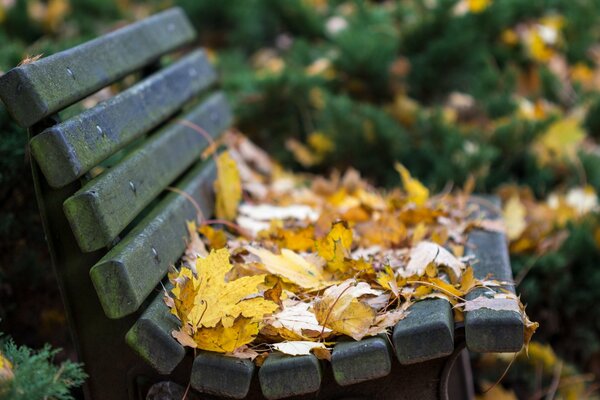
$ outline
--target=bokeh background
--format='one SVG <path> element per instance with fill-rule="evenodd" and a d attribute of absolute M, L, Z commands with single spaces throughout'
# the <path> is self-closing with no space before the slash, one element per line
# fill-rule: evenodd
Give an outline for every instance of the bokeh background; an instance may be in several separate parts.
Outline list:
<path fill-rule="evenodd" d="M 235 108 L 236 126 L 288 167 L 319 173 L 354 167 L 375 184 L 388 187 L 400 183 L 392 164 L 399 160 L 433 190 L 447 190 L 473 182 L 478 192 L 500 195 L 508 225 L 512 265 L 517 284 L 530 317 L 541 324 L 528 353 L 519 355 L 499 386 L 479 396 L 490 399 L 595 398 L 600 381 L 600 220 L 597 195 L 600 183 L 600 2 L 589 0 L 402 0 L 395 1 L 305 0 L 155 0 L 0 0 L 0 74 L 29 57 L 50 55 L 176 4 L 184 8 L 200 35 L 194 46 L 204 46 L 221 73 L 221 82 Z M 37 212 L 29 168 L 25 132 L 11 121 L 4 108 L 0 107 L 0 330 L 20 344 L 39 349 L 45 342 L 64 349 L 53 360 L 75 359 Z M 477 388 L 481 391 L 498 380 L 514 356 L 490 355 L 473 359 Z M 110 95 L 110 89 L 95 98 Z"/>

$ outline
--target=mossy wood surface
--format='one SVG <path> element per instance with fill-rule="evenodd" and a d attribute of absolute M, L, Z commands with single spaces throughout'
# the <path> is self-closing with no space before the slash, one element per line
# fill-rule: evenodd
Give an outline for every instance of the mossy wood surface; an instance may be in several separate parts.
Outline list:
<path fill-rule="evenodd" d="M 477 352 L 516 352 L 520 350 L 523 344 L 524 325 L 522 317 L 517 311 L 498 311 L 485 308 L 476 310 L 465 313 L 465 324 L 466 344 L 469 350 Z M 474 266 L 474 276 L 479 279 L 494 279 L 500 281 L 513 283 L 513 280 L 506 236 L 498 232 L 475 230 L 470 233 L 466 249 L 469 254 L 473 254 L 478 262 Z M 494 198 L 485 209 L 486 218 L 495 219 L 501 218 L 498 198 Z M 492 289 L 477 289 L 470 292 L 467 296 L 467 300 L 472 300 L 480 296 L 493 296 L 494 292 L 500 292 L 500 288 Z M 514 293 L 514 285 L 510 284 L 502 287 Z M 518 309 L 516 300 L 513 305 Z"/>
<path fill-rule="evenodd" d="M 9 112 L 20 126 L 29 127 L 47 117 L 138 69 L 155 61 L 161 56 L 193 40 L 195 36 L 194 29 L 181 9 L 173 8 L 73 48 L 12 69 L 0 79 L 0 97 L 6 105 Z"/>
<path fill-rule="evenodd" d="M 65 202 L 64 210 L 82 251 L 92 251 L 109 245 L 133 219 L 162 191 L 195 161 L 199 159 L 202 152 L 209 144 L 207 139 L 190 127 L 181 124 L 176 120 L 145 141 L 120 162 L 98 177 L 90 181 Z M 201 127 L 215 139 L 230 123 L 231 115 L 227 104 L 222 94 L 216 94 L 190 112 L 180 117 Z"/>
<path fill-rule="evenodd" d="M 111 155 L 132 141 L 153 129 L 214 82 L 216 75 L 202 51 L 198 50 L 115 96 L 76 116 L 46 130 L 31 140 L 32 152 L 51 186 L 60 187 L 77 179 Z"/>

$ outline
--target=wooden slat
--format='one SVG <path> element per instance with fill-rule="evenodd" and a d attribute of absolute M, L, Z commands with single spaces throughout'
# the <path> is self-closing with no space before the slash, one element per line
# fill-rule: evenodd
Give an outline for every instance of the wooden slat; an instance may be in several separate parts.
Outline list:
<path fill-rule="evenodd" d="M 249 391 L 255 368 L 254 364 L 251 360 L 235 358 L 212 352 L 204 351 L 199 351 L 193 363 L 190 381 L 191 387 L 201 392 L 229 398 L 240 399 L 245 398 Z"/>
<path fill-rule="evenodd" d="M 149 306 L 126 334 L 125 340 L 136 353 L 161 374 L 169 374 L 183 359 L 186 352 L 184 348 L 171 334 L 172 331 L 178 329 L 178 321 L 169 311 L 162 298 L 162 294 L 159 293 Z"/>
<path fill-rule="evenodd" d="M 443 299 L 427 299 L 414 304 L 408 309 L 409 314 L 395 326 L 393 334 L 393 341 L 398 360 L 403 364 L 412 364 L 450 355 L 454 350 L 454 323 L 453 314 L 449 302 Z"/>
<path fill-rule="evenodd" d="M 148 132 L 181 108 L 183 104 L 197 95 L 215 81 L 216 75 L 202 51 L 198 50 L 165 69 L 154 74 L 136 85 L 108 100 L 74 117 L 46 130 L 32 139 L 30 144 L 33 155 L 51 187 L 61 187 L 75 180 L 115 152 L 143 134 Z"/>
<path fill-rule="evenodd" d="M 201 153 L 209 144 L 206 138 L 193 129 L 178 122 L 174 121 L 143 144 L 115 166 L 95 179 L 89 182 L 64 203 L 64 209 L 80 248 L 85 252 L 93 251 L 106 246 L 166 187 L 170 184 L 195 161 L 199 159 Z M 200 126 L 213 137 L 217 137 L 230 123 L 231 114 L 223 94 L 216 94 L 182 118 Z"/>
<path fill-rule="evenodd" d="M 319 361 L 314 355 L 296 356 L 291 356 L 276 354 L 272 354 L 266 359 L 264 363 L 259 369 L 259 380 L 262 392 L 265 397 L 270 400 L 279 399 L 294 396 L 313 393 L 319 390 L 322 378 L 322 369 Z"/>
<path fill-rule="evenodd" d="M 523 344 L 524 325 L 521 315 L 515 311 L 497 311 L 483 308 L 465 313 L 465 327 L 466 343 L 469 350 L 479 352 L 515 352 L 520 350 Z M 506 237 L 503 233 L 487 231 L 475 230 L 469 233 L 467 253 L 475 256 L 474 274 L 476 278 L 481 279 L 489 278 L 501 281 L 512 282 L 513 278 L 511 270 Z M 487 218 L 497 219 L 501 217 L 498 200 L 494 199 L 484 210 Z M 467 295 L 467 300 L 472 300 L 480 296 L 493 296 L 494 292 L 489 289 L 476 289 Z M 514 286 L 510 285 L 503 288 L 514 293 Z M 479 201 L 475 200 L 478 204 L 488 204 L 490 200 Z M 513 306 L 518 309 L 516 299 Z M 501 291 L 497 287 L 495 291 Z"/>
<path fill-rule="evenodd" d="M 160 56 L 193 40 L 195 36 L 194 30 L 181 8 L 173 8 L 73 48 L 13 69 L 0 78 L 0 96 L 12 117 L 23 127 L 28 127 L 48 116 L 76 102 L 98 90 L 134 71 L 157 60 Z"/>
<path fill-rule="evenodd" d="M 331 362 L 335 381 L 342 386 L 354 384 L 368 380 L 380 378 L 389 374 L 391 370 L 392 362 L 387 338 L 381 337 L 363 338 L 361 341 L 343 342 L 336 344 L 333 350 Z"/>
<path fill-rule="evenodd" d="M 165 274 L 169 265 L 174 264 L 181 256 L 185 248 L 185 240 L 187 236 L 186 221 L 196 219 L 197 210 L 189 199 L 177 193 L 170 193 L 133 229 L 90 270 L 90 275 L 106 315 L 110 318 L 120 318 L 137 310 L 144 300 L 152 291 Z M 177 187 L 191 196 L 201 209 L 204 215 L 211 215 L 214 203 L 213 184 L 216 171 L 213 161 L 195 166 Z"/>

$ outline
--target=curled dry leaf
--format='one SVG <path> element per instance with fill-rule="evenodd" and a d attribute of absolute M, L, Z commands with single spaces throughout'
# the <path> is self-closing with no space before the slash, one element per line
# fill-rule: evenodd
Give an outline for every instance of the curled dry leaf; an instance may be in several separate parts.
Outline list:
<path fill-rule="evenodd" d="M 458 279 L 461 275 L 466 266 L 446 249 L 435 243 L 423 241 L 413 248 L 410 254 L 410 260 L 404 272 L 401 271 L 406 278 L 413 275 L 421 276 L 425 274 L 427 268 L 430 264 L 434 264 L 437 267 L 447 267 L 452 274 L 454 279 Z"/>

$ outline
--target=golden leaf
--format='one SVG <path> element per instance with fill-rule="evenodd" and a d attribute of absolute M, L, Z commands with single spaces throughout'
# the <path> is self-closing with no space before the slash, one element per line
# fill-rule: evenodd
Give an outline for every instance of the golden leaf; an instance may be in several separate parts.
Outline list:
<path fill-rule="evenodd" d="M 193 339 L 199 348 L 210 351 L 225 353 L 229 353 L 233 352 L 240 347 L 253 341 L 259 331 L 259 322 L 254 318 L 239 317 L 233 321 L 232 326 L 226 327 L 220 322 L 214 328 L 201 328 L 193 335 Z"/>
<path fill-rule="evenodd" d="M 223 218 L 229 220 L 233 220 L 237 214 L 237 208 L 242 196 L 241 178 L 235 162 L 226 150 L 217 157 L 217 178 L 214 183 L 214 187 L 216 196 L 215 203 L 215 215 L 219 218 Z"/>
<path fill-rule="evenodd" d="M 525 230 L 527 226 L 525 219 L 526 213 L 525 207 L 519 199 L 518 195 L 514 195 L 505 203 L 503 211 L 503 218 L 505 223 L 508 240 L 515 240 L 519 238 Z"/>
<path fill-rule="evenodd" d="M 545 133 L 540 136 L 534 143 L 532 149 L 536 156 L 541 166 L 567 160 L 574 160 L 577 156 L 577 151 L 587 135 L 581 125 L 580 118 L 575 116 L 571 116 L 559 120 L 551 125 Z"/>
<path fill-rule="evenodd" d="M 178 317 L 182 323 L 182 330 L 192 336 L 199 348 L 210 350 L 214 348 L 230 348 L 231 343 L 238 343 L 245 340 L 251 334 L 255 335 L 264 316 L 273 312 L 278 308 L 278 304 L 263 297 L 260 292 L 260 288 L 264 283 L 267 275 L 248 276 L 227 282 L 224 277 L 233 268 L 229 260 L 230 255 L 227 249 L 222 249 L 212 252 L 205 258 L 198 258 L 196 267 L 198 275 L 193 275 L 190 269 L 182 268 L 177 277 L 172 281 L 175 286 L 172 290 L 174 307 L 171 312 Z M 220 339 L 213 338 L 212 333 L 217 332 L 224 337 Z M 202 330 L 205 328 L 215 328 L 215 330 Z M 210 348 L 205 347 L 211 343 Z"/>
<path fill-rule="evenodd" d="M 325 238 L 318 241 L 316 245 L 318 254 L 325 259 L 330 270 L 335 271 L 340 271 L 344 272 L 348 270 L 349 266 L 345 265 L 345 259 L 349 257 L 353 239 L 352 230 L 348 228 L 347 224 L 343 221 L 339 221 L 334 223 L 330 231 Z"/>
<path fill-rule="evenodd" d="M 408 195 L 408 201 L 414 203 L 419 206 L 423 206 L 429 197 L 429 191 L 422 183 L 415 179 L 411 177 L 410 173 L 401 163 L 396 163 L 395 166 L 396 171 L 401 175 L 403 186 Z"/>
<path fill-rule="evenodd" d="M 357 282 L 354 280 L 350 279 L 338 285 L 332 286 L 325 291 L 320 299 L 315 302 L 314 307 L 315 314 L 319 323 L 334 330 L 335 332 L 353 337 L 355 340 L 359 340 L 363 337 L 368 334 L 369 330 L 375 321 L 376 311 L 369 305 L 358 298 L 365 296 L 373 295 L 378 296 L 380 292 L 373 290 L 366 282 Z"/>
<path fill-rule="evenodd" d="M 259 257 L 264 266 L 269 273 L 275 274 L 305 289 L 318 289 L 323 288 L 331 284 L 327 282 L 322 270 L 316 265 L 309 262 L 301 256 L 290 250 L 286 249 L 282 249 L 280 255 L 276 255 L 268 250 L 259 248 L 249 247 L 246 249 L 251 253 Z"/>
<path fill-rule="evenodd" d="M 215 229 L 209 225 L 202 225 L 198 230 L 198 232 L 205 236 L 206 239 L 211 248 L 217 250 L 225 247 L 227 243 L 227 237 L 224 231 L 220 229 Z"/>

